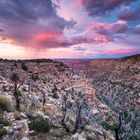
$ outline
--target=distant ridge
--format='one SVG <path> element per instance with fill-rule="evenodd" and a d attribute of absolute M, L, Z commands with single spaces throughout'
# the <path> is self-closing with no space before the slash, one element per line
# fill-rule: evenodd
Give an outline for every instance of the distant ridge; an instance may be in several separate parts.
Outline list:
<path fill-rule="evenodd" d="M 123 57 L 121 57 L 120 60 L 125 61 L 125 60 L 129 60 L 140 61 L 140 54 L 136 54 L 134 55 Z"/>

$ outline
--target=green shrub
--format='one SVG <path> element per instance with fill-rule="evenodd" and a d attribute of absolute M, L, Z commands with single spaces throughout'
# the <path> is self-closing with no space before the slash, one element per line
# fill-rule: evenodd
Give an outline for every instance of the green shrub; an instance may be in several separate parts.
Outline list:
<path fill-rule="evenodd" d="M 59 99 L 59 96 L 57 92 L 57 87 L 55 85 L 54 88 L 52 90 L 53 95 L 51 96 L 55 99 Z"/>
<path fill-rule="evenodd" d="M 57 92 L 56 92 L 54 93 L 53 93 L 52 97 L 55 99 L 59 99 L 59 96 Z"/>
<path fill-rule="evenodd" d="M 107 130 L 113 131 L 118 127 L 116 123 L 110 124 L 109 124 L 105 122 L 101 125 L 103 125 L 103 127 Z"/>
<path fill-rule="evenodd" d="M 39 133 L 49 132 L 50 128 L 51 130 L 51 126 L 50 123 L 46 120 L 42 119 L 38 119 L 36 120 L 32 120 L 29 124 L 29 128 L 30 130 L 34 130 Z"/>
<path fill-rule="evenodd" d="M 5 126 L 9 126 L 11 124 L 7 119 L 1 118 L 0 119 L 0 124 L 4 125 Z"/>
<path fill-rule="evenodd" d="M 20 79 L 18 74 L 16 73 L 12 73 L 11 77 L 10 75 L 10 80 L 14 82 L 18 82 Z"/>
<path fill-rule="evenodd" d="M 38 74 L 32 74 L 31 78 L 35 83 L 38 79 L 39 80 Z"/>
<path fill-rule="evenodd" d="M 48 112 L 48 108 L 46 107 L 42 107 L 42 110 L 44 114 L 47 114 Z"/>
<path fill-rule="evenodd" d="M 2 95 L 0 95 L 0 111 L 8 111 L 8 112 L 12 111 L 12 108 L 13 106 L 9 98 Z"/>
<path fill-rule="evenodd" d="M 131 133 L 127 135 L 130 135 L 128 136 L 130 140 L 139 140 L 138 136 L 134 134 Z"/>
<path fill-rule="evenodd" d="M 6 129 L 2 128 L 0 128 L 0 138 L 1 140 L 2 136 L 6 135 L 7 133 Z"/>

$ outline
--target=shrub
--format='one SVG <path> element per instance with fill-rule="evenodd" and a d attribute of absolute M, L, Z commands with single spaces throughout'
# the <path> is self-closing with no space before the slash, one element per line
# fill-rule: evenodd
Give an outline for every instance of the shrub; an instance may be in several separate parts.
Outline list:
<path fill-rule="evenodd" d="M 47 114 L 48 112 L 48 108 L 46 107 L 42 107 L 42 110 L 44 114 Z"/>
<path fill-rule="evenodd" d="M 2 124 L 4 126 L 9 126 L 11 124 L 7 119 L 1 118 L 0 119 L 0 124 Z"/>
<path fill-rule="evenodd" d="M 37 74 L 32 74 L 31 78 L 35 83 L 38 79 L 39 81 L 39 78 Z"/>
<path fill-rule="evenodd" d="M 51 96 L 55 99 L 59 99 L 59 96 L 57 92 L 57 87 L 55 85 L 54 88 L 52 90 L 53 95 Z"/>
<path fill-rule="evenodd" d="M 59 96 L 57 92 L 56 92 L 54 93 L 53 93 L 52 97 L 55 99 L 59 99 Z"/>
<path fill-rule="evenodd" d="M 42 119 L 38 119 L 36 120 L 32 120 L 29 124 L 29 128 L 30 130 L 34 130 L 39 133 L 49 132 L 50 128 L 51 130 L 51 126 L 50 123 L 46 120 Z"/>
<path fill-rule="evenodd" d="M 9 98 L 2 95 L 0 95 L 0 111 L 8 111 L 8 112 L 12 111 L 12 108 L 13 106 Z"/>
<path fill-rule="evenodd" d="M 7 134 L 7 133 L 6 129 L 2 128 L 0 128 L 0 138 L 1 140 L 2 136 Z"/>
<path fill-rule="evenodd" d="M 129 136 L 128 135 L 129 139 L 134 140 L 139 140 L 138 136 L 134 134 L 130 134 L 132 133 L 128 134 Z"/>
<path fill-rule="evenodd" d="M 25 63 L 23 62 L 22 61 L 21 66 L 22 70 L 27 71 L 28 69 Z"/>
<path fill-rule="evenodd" d="M 102 125 L 106 130 L 115 131 L 113 130 L 118 127 L 117 126 L 115 123 L 109 124 L 107 122 L 103 122 Z"/>
<path fill-rule="evenodd" d="M 10 78 L 12 80 L 10 81 L 17 82 L 19 81 L 19 77 L 17 73 L 13 73 Z"/>

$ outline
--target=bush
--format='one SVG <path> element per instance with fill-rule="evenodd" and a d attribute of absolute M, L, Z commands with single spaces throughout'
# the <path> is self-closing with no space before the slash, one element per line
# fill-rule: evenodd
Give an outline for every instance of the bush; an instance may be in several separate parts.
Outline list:
<path fill-rule="evenodd" d="M 13 106 L 9 98 L 6 97 L 2 95 L 0 95 L 0 111 L 8 111 L 8 112 L 12 111 L 12 108 Z"/>
<path fill-rule="evenodd" d="M 25 63 L 23 62 L 22 61 L 21 66 L 22 70 L 27 71 L 28 69 Z"/>
<path fill-rule="evenodd" d="M 42 110 L 45 115 L 48 113 L 48 108 L 46 107 L 42 107 Z"/>
<path fill-rule="evenodd" d="M 50 123 L 46 120 L 42 119 L 36 119 L 38 120 L 34 120 L 29 123 L 29 128 L 30 130 L 34 130 L 39 133 L 50 132 L 48 131 L 52 128 L 51 127 Z"/>
<path fill-rule="evenodd" d="M 11 78 L 10 76 L 10 80 L 14 82 L 18 82 L 19 80 L 19 75 L 16 73 L 12 73 Z"/>
<path fill-rule="evenodd" d="M 55 99 L 59 99 L 59 96 L 57 92 L 56 92 L 54 93 L 53 93 L 52 97 Z"/>
<path fill-rule="evenodd" d="M 37 74 L 32 74 L 31 78 L 35 83 L 38 79 L 39 81 L 39 78 Z"/>
<path fill-rule="evenodd" d="M 2 128 L 0 128 L 0 138 L 1 140 L 2 136 L 7 134 L 7 133 L 6 129 Z"/>
<path fill-rule="evenodd" d="M 9 126 L 11 124 L 7 119 L 1 118 L 0 119 L 0 124 L 4 126 Z"/>
<path fill-rule="evenodd" d="M 102 124 L 105 129 L 108 130 L 113 131 L 118 127 L 117 124 L 113 123 L 114 124 L 109 124 L 105 122 Z"/>
<path fill-rule="evenodd" d="M 52 90 L 53 95 L 51 96 L 55 99 L 59 99 L 59 96 L 57 92 L 57 87 L 55 85 L 54 88 Z"/>
<path fill-rule="evenodd" d="M 132 140 L 139 140 L 138 136 L 134 134 L 130 134 L 132 133 L 128 134 L 129 135 L 129 139 Z"/>

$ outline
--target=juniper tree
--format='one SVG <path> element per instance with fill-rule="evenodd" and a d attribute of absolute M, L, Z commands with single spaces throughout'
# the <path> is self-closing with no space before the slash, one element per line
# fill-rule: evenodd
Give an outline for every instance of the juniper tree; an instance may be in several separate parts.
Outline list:
<path fill-rule="evenodd" d="M 14 85 L 14 95 L 16 102 L 16 109 L 19 110 L 20 110 L 20 93 L 18 89 L 19 89 L 19 83 L 20 79 L 17 73 L 13 73 L 10 78 Z"/>
<path fill-rule="evenodd" d="M 67 92 L 63 95 L 62 100 L 62 113 L 61 124 L 64 129 L 66 129 L 67 132 L 74 134 L 79 130 L 83 130 L 85 126 L 86 125 L 88 124 L 91 116 L 90 111 L 86 97 L 84 93 L 80 92 L 78 92 L 72 89 L 73 90 L 65 91 Z M 70 120 L 71 118 L 69 117 L 73 117 L 74 120 Z M 71 122 L 72 121 L 74 122 Z"/>

